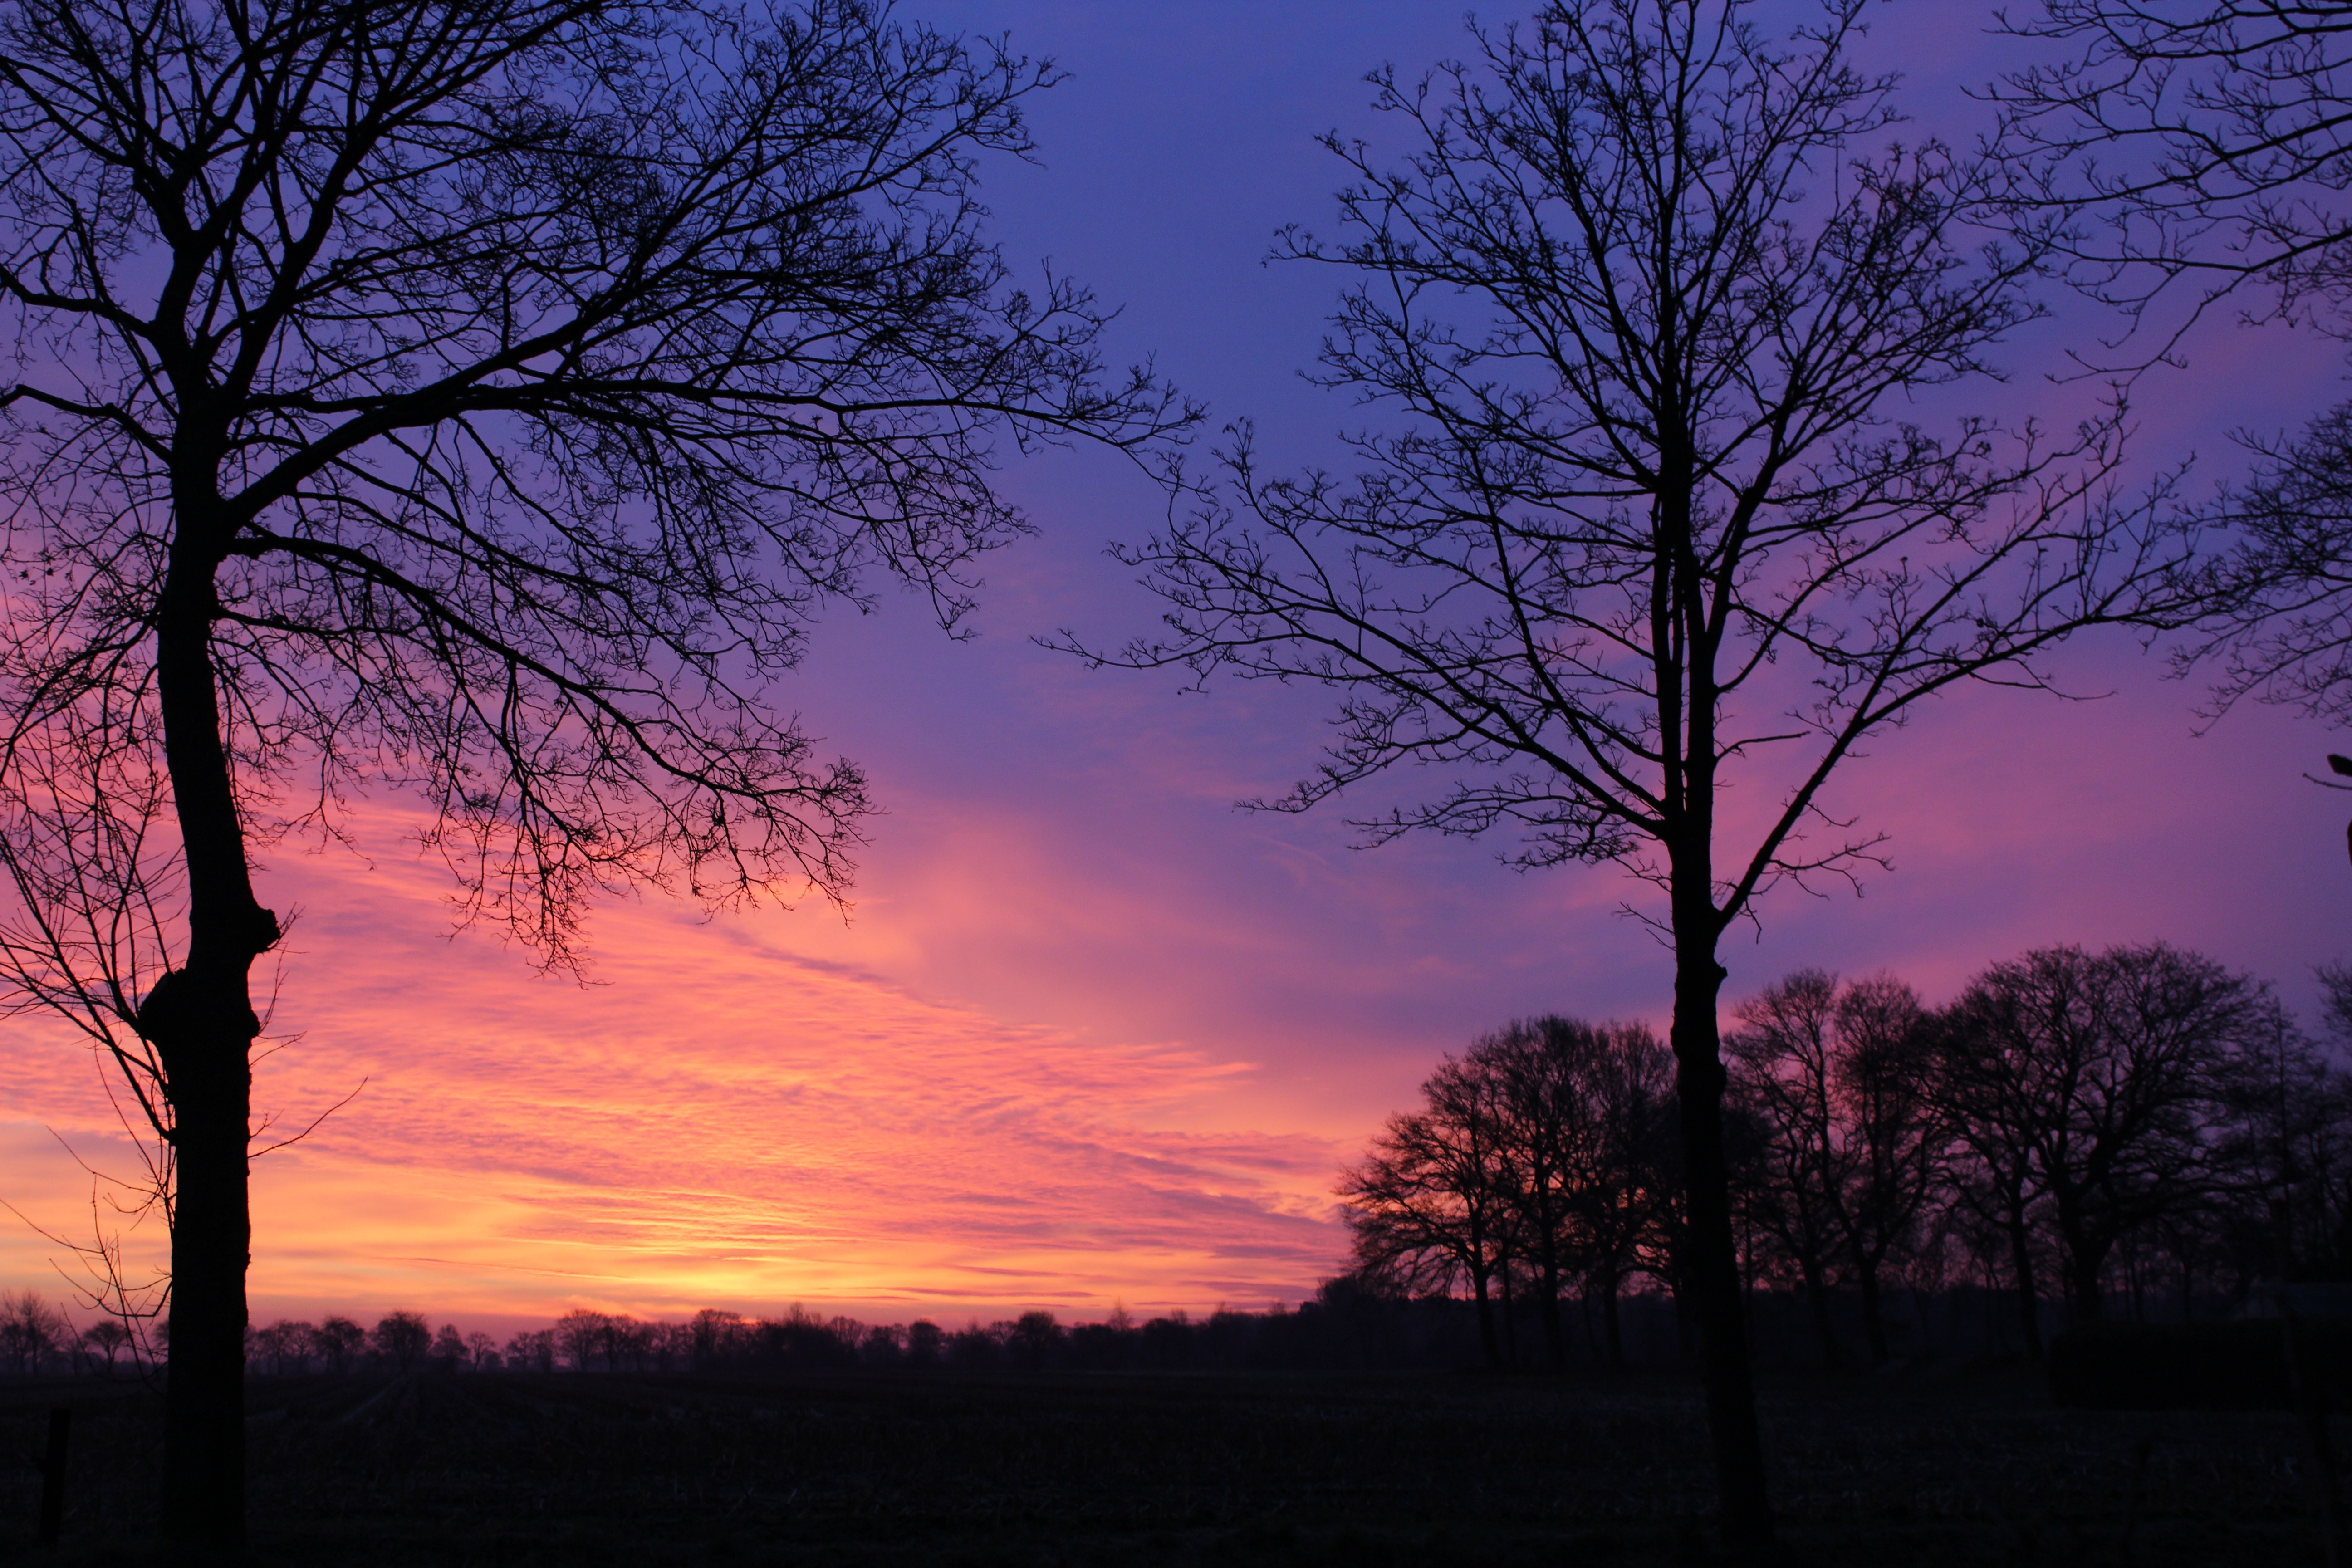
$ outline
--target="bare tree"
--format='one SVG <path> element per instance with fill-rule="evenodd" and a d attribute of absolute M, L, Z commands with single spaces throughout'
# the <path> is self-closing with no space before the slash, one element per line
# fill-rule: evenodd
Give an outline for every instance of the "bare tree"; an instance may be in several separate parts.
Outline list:
<path fill-rule="evenodd" d="M 1515 1022 L 1473 1044 L 1462 1065 L 1492 1086 L 1502 1130 L 1498 1193 L 1516 1213 L 1520 1254 L 1527 1261 L 1550 1364 L 1564 1366 L 1568 1352 L 1560 1304 L 1565 1284 L 1579 1272 L 1580 1239 L 1575 1233 L 1574 1152 L 1592 1137 L 1577 1068 L 1594 1046 L 1594 1031 L 1581 1021 L 1553 1016 Z"/>
<path fill-rule="evenodd" d="M 587 1372 L 593 1359 L 607 1352 L 608 1320 L 604 1314 L 585 1309 L 572 1309 L 559 1319 L 552 1331 L 554 1347 L 574 1372 Z M 608 1363 L 607 1371 L 618 1369 Z"/>
<path fill-rule="evenodd" d="M 748 1326 L 740 1314 L 713 1309 L 704 1309 L 698 1311 L 686 1327 L 693 1363 L 697 1370 L 708 1370 L 739 1354 Z"/>
<path fill-rule="evenodd" d="M 0 1356 L 13 1372 L 20 1375 L 40 1373 L 51 1352 L 61 1345 L 70 1345 L 77 1337 L 67 1317 L 37 1291 L 27 1289 L 0 1292 Z"/>
<path fill-rule="evenodd" d="M 2222 1223 L 2236 1232 L 2230 1251 L 2263 1276 L 2279 1279 L 2352 1279 L 2352 1076 L 2329 1058 L 2277 1007 L 2254 1021 L 2224 1068 L 2217 1110 Z M 2183 1297 L 2194 1296 L 2188 1279 L 2194 1258 L 2182 1247 Z"/>
<path fill-rule="evenodd" d="M 1020 106 L 1051 68 L 896 20 L 869 0 L 812 0 L 789 7 L 554 0 L 12 0 L 0 9 L 0 279 L 21 371 L 0 393 L 10 416 L 1 788 L 10 843 L 49 858 L 15 880 L 38 973 L 13 977 L 104 1018 L 174 1161 L 166 1530 L 184 1541 L 232 1542 L 243 1528 L 241 1383 L 253 963 L 283 932 L 255 890 L 256 852 L 290 834 L 338 837 L 355 792 L 381 783 L 412 790 L 428 810 L 422 843 L 456 873 L 460 919 L 502 925 L 557 965 L 574 961 L 582 910 L 601 889 L 652 884 L 716 902 L 847 885 L 866 785 L 778 710 L 772 687 L 826 605 L 866 603 L 875 569 L 912 583 L 951 627 L 971 600 L 975 559 L 1025 526 L 990 486 L 1004 447 L 1082 435 L 1139 449 L 1190 417 L 1145 375 L 1104 382 L 1094 348 L 1102 316 L 1066 281 L 1024 292 L 981 235 L 975 159 L 1028 151 Z"/>
<path fill-rule="evenodd" d="M 2082 627 L 2165 612 L 2155 595 L 2175 548 L 2096 500 L 2116 459 L 2116 417 L 2094 418 L 2070 441 L 1968 418 L 1943 438 L 1907 420 L 1915 393 L 1986 374 L 1993 342 L 2036 313 L 2020 292 L 2038 258 L 2028 248 L 1979 249 L 1962 225 L 1988 190 L 1981 168 L 1932 142 L 1879 149 L 1896 121 L 1891 84 L 1847 63 L 1864 0 L 1832 0 L 1787 45 L 1766 39 L 1738 0 L 1555 0 L 1526 29 L 1475 34 L 1478 59 L 1415 82 L 1376 72 L 1377 101 L 1415 149 L 1393 168 L 1361 143 L 1328 141 L 1359 181 L 1341 195 L 1342 241 L 1290 231 L 1277 254 L 1354 270 L 1323 357 L 1327 383 L 1402 414 L 1402 429 L 1356 437 L 1359 478 L 1267 479 L 1243 433 L 1230 452 L 1227 489 L 1129 555 L 1167 602 L 1170 631 L 1101 661 L 1328 685 L 1339 693 L 1339 738 L 1318 773 L 1271 806 L 1302 812 L 1399 768 L 1444 780 L 1432 797 L 1374 813 L 1361 824 L 1375 843 L 1414 830 L 1522 833 L 1516 865 L 1614 860 L 1656 889 L 1653 924 L 1675 954 L 1674 1023 L 1687 1232 L 1684 1270 L 1705 1351 L 1707 1404 L 1727 1534 L 1745 1548 L 1770 1538 L 1727 1188 L 1717 1012 L 1722 933 L 1778 883 L 1857 876 L 1879 841 L 1833 816 L 1826 787 L 1864 739 L 1962 681 L 2045 687 L 2042 655 Z M 1733 787 L 1749 809 L 1726 819 L 1717 803 Z"/>
<path fill-rule="evenodd" d="M 1981 1036 L 1957 1006 L 1938 1016 L 1936 1036 L 1938 1061 L 1937 1095 L 1956 1142 L 1950 1194 L 1951 1206 L 1966 1218 L 1960 1226 L 1987 1262 L 1989 1288 L 1993 1252 L 2005 1249 L 2022 1349 L 2030 1358 L 2040 1360 L 2043 1348 L 2041 1326 L 2042 1262 L 2036 1208 L 2042 1198 L 2032 1135 L 2043 1097 L 2032 1057 L 1986 1056 L 1980 1050 Z"/>
<path fill-rule="evenodd" d="M 254 1347 L 258 1354 L 268 1358 L 273 1374 L 280 1377 L 304 1372 L 317 1344 L 319 1331 L 307 1321 L 280 1320 L 257 1331 Z"/>
<path fill-rule="evenodd" d="M 1758 1133 L 1745 1203 L 1750 1217 L 1798 1274 L 1827 1363 L 1839 1364 L 1846 1352 L 1830 1305 L 1832 1282 L 1851 1284 L 1859 1297 L 1872 1364 L 1881 1364 L 1889 1354 L 1881 1286 L 1888 1258 L 1913 1240 L 1921 1211 L 1938 1184 L 1941 1129 L 1935 1107 L 1932 1058 L 1923 1010 L 1910 987 L 1885 974 L 1846 984 L 1820 970 L 1802 970 L 1789 975 L 1735 1009 L 1741 1026 L 1725 1039 L 1733 1095 L 1752 1119 Z"/>
<path fill-rule="evenodd" d="M 1738 1195 L 1751 1221 L 1769 1237 L 1788 1264 L 1794 1267 L 1815 1323 L 1825 1364 L 1842 1364 L 1845 1352 L 1829 1304 L 1832 1272 L 1843 1259 L 1849 1239 L 1845 1201 L 1854 1157 L 1835 1100 L 1837 979 L 1817 969 L 1794 973 L 1736 1006 L 1740 1026 L 1724 1038 L 1731 1095 L 1752 1116 L 1760 1132 L 1751 1181 Z"/>
<path fill-rule="evenodd" d="M 520 1331 L 510 1338 L 504 1351 L 505 1361 L 511 1369 L 546 1374 L 553 1372 L 557 1363 L 558 1352 L 553 1331 L 550 1330 Z"/>
<path fill-rule="evenodd" d="M 1847 1130 L 1850 1163 L 1843 1218 L 1872 1364 L 1883 1364 L 1890 1354 L 1882 1288 L 1889 1259 L 1914 1251 L 1923 1214 L 1944 1187 L 1948 1134 L 1936 1102 L 1934 1035 L 1927 1014 L 1911 986 L 1891 975 L 1878 974 L 1848 984 L 1839 1000 L 1833 1085 Z"/>
<path fill-rule="evenodd" d="M 1578 1108 L 1576 1131 L 1562 1160 L 1579 1260 L 1585 1273 L 1588 1299 L 1598 1296 L 1602 1316 L 1603 1354 L 1612 1368 L 1625 1365 L 1619 1301 L 1626 1279 L 1642 1271 L 1667 1278 L 1680 1221 L 1679 1182 L 1672 1112 L 1672 1057 L 1645 1026 L 1605 1023 L 1592 1029 L 1571 1066 Z"/>
<path fill-rule="evenodd" d="M 1495 1316 L 1494 1286 L 1506 1279 L 1511 1263 L 1513 1215 L 1507 1178 L 1504 1115 L 1488 1076 L 1449 1058 L 1423 1086 L 1424 1109 L 1393 1117 L 1361 1162 L 1345 1173 L 1339 1188 L 1359 1268 L 1410 1288 L 1467 1286 L 1475 1304 L 1483 1352 L 1490 1366 L 1506 1360 Z"/>
<path fill-rule="evenodd" d="M 385 1315 L 368 1334 L 368 1346 L 376 1355 L 391 1364 L 395 1371 L 404 1373 L 415 1367 L 430 1351 L 432 1334 L 426 1318 L 414 1311 L 395 1310 Z"/>
<path fill-rule="evenodd" d="M 316 1350 L 331 1373 L 341 1374 L 350 1370 L 354 1360 L 367 1345 L 367 1331 L 355 1321 L 339 1314 L 331 1314 L 322 1319 L 317 1329 L 314 1342 Z"/>
<path fill-rule="evenodd" d="M 1476 1041 L 1464 1058 L 1464 1066 L 1492 1082 L 1503 1114 L 1502 1192 L 1516 1215 L 1520 1254 L 1528 1264 L 1554 1365 L 1567 1359 L 1559 1304 L 1568 1280 L 1580 1276 L 1602 1302 L 1605 1353 L 1613 1366 L 1623 1363 L 1617 1300 L 1623 1280 L 1661 1247 L 1661 1231 L 1675 1206 L 1664 1184 L 1669 1165 L 1662 1121 L 1668 1058 L 1645 1026 L 1552 1016 L 1519 1021 Z"/>
<path fill-rule="evenodd" d="M 2071 1310 L 2079 1321 L 2103 1315 L 2105 1275 L 2114 1251 L 2127 1237 L 2200 1199 L 2215 1179 L 2210 1149 L 2229 1063 L 2267 1016 L 2263 988 L 2209 959 L 2158 943 L 2092 954 L 2073 947 L 2042 949 L 1990 968 L 1971 984 L 1948 1015 L 1943 1068 L 1953 1126 L 2002 1185 L 2001 1221 L 2011 1232 L 2022 1305 L 2034 1301 L 2028 1229 L 2035 1199 L 2045 1200 Z"/>
<path fill-rule="evenodd" d="M 1624 1279 L 1643 1268 L 1663 1268 L 1674 1205 L 1664 1116 L 1667 1055 L 1644 1026 L 1548 1016 L 1514 1022 L 1475 1041 L 1459 1058 L 1448 1057 L 1423 1085 L 1422 1107 L 1393 1118 L 1339 1186 L 1360 1277 L 1409 1290 L 1467 1289 L 1476 1308 L 1483 1350 L 1490 1365 L 1515 1360 L 1515 1282 L 1533 1291 L 1553 1364 L 1567 1359 L 1559 1306 L 1569 1282 L 1580 1276 L 1602 1301 L 1608 1360 L 1623 1364 L 1617 1298 Z"/>
<path fill-rule="evenodd" d="M 118 1358 L 131 1343 L 132 1334 L 120 1321 L 110 1317 L 99 1319 L 81 1333 L 81 1342 L 104 1358 L 105 1375 L 110 1378 L 114 1373 Z"/>
<path fill-rule="evenodd" d="M 643 1371 L 654 1344 L 654 1336 L 658 1327 L 623 1314 L 608 1314 L 604 1316 L 602 1350 L 607 1372 L 620 1372 L 625 1363 L 631 1370 Z"/>

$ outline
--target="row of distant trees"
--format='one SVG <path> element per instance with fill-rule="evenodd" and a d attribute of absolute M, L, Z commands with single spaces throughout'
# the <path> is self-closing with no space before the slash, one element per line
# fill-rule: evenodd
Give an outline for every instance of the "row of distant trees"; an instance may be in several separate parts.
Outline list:
<path fill-rule="evenodd" d="M 1748 1285 L 1801 1301 L 1824 1362 L 1846 1361 L 1854 1337 L 1874 1364 L 1890 1355 L 1887 1297 L 1969 1287 L 2009 1296 L 2022 1348 L 2038 1356 L 2049 1309 L 2077 1321 L 2114 1315 L 2186 1317 L 2242 1306 L 2262 1280 L 2352 1279 L 2352 1078 L 2302 1028 L 2263 981 L 2160 942 L 2093 952 L 2073 946 L 2042 949 L 1987 968 L 1947 1007 L 1932 1008 L 1891 974 L 1844 982 L 1815 969 L 1797 972 L 1738 1005 L 1725 1044 L 1730 1083 L 1727 1104 L 1740 1267 Z M 1510 1325 L 1534 1316 L 1555 1362 L 1568 1355 L 1565 1302 L 1601 1319 L 1607 1358 L 1622 1364 L 1617 1300 L 1630 1282 L 1678 1294 L 1685 1289 L 1683 1197 L 1671 1055 L 1644 1026 L 1552 1016 L 1514 1023 L 1447 1058 L 1423 1086 L 1422 1105 L 1392 1119 L 1342 1184 L 1357 1267 L 1373 1279 L 1475 1302 L 1485 1354 L 1507 1360 Z M 2352 968 L 2324 971 L 2330 1033 L 2352 1037 Z"/>
<path fill-rule="evenodd" d="M 1101 1321 L 1066 1324 L 1045 1310 L 955 1330 L 921 1318 L 908 1323 L 868 1323 L 849 1316 L 813 1314 L 797 1306 L 772 1319 L 706 1309 L 680 1321 L 654 1321 L 588 1310 L 570 1310 L 548 1327 L 519 1331 L 500 1345 L 485 1333 L 463 1334 L 452 1324 L 430 1335 L 417 1313 L 393 1313 L 373 1331 L 335 1317 L 317 1325 L 284 1321 L 253 1331 L 247 1370 L 262 1375 L 431 1368 L 446 1371 L 624 1373 L 868 1368 L 1094 1369 L 1385 1364 L 1458 1359 L 1442 1304 L 1418 1304 L 1363 1289 L 1342 1279 L 1297 1308 L 1135 1318 L 1121 1308 Z"/>
<path fill-rule="evenodd" d="M 142 1350 L 133 1331 L 116 1317 L 104 1317 L 81 1327 L 34 1289 L 0 1291 L 0 1369 L 21 1376 L 55 1370 L 112 1372 L 124 1365 L 134 1367 L 142 1364 Z"/>
<path fill-rule="evenodd" d="M 1045 1310 L 954 1330 L 928 1320 L 886 1324 L 811 1313 L 797 1306 L 773 1318 L 706 1309 L 678 1321 L 574 1309 L 545 1327 L 518 1331 L 502 1342 L 406 1310 L 388 1312 L 371 1328 L 348 1316 L 329 1315 L 318 1321 L 282 1320 L 247 1330 L 246 1370 L 250 1376 L 381 1375 L 412 1372 L 564 1373 L 743 1373 L 856 1368 L 1052 1370 L 1167 1370 L 1265 1367 L 1343 1367 L 1461 1364 L 1471 1352 L 1455 1302 L 1410 1300 L 1343 1276 L 1293 1309 L 1135 1317 L 1120 1308 L 1101 1321 L 1065 1323 Z M 35 1291 L 0 1297 L 0 1371 L 16 1374 L 131 1374 L 159 1366 L 163 1354 L 110 1317 L 81 1330 Z"/>

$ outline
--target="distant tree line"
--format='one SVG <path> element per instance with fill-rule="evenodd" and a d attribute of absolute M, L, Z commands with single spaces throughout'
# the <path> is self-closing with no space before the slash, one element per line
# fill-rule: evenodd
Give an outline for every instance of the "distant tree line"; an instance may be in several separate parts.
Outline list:
<path fill-rule="evenodd" d="M 46 1300 L 39 1292 L 28 1289 L 0 1292 L 0 1371 L 22 1376 L 59 1370 L 111 1373 L 118 1369 L 142 1366 L 142 1351 L 134 1331 L 114 1317 L 101 1317 L 87 1326 L 77 1326 L 66 1312 Z"/>
<path fill-rule="evenodd" d="M 775 1318 L 706 1310 L 677 1321 L 575 1309 L 545 1327 L 518 1331 L 502 1342 L 406 1310 L 388 1312 L 371 1328 L 348 1316 L 278 1321 L 247 1329 L 247 1376 L 272 1377 L 459 1373 L 564 1374 L 729 1373 L 856 1369 L 992 1371 L 1159 1371 L 1452 1366 L 1476 1360 L 1465 1307 L 1442 1298 L 1413 1299 L 1379 1283 L 1342 1275 L 1296 1307 L 1136 1317 L 1121 1309 L 1101 1321 L 1066 1323 L 1045 1310 L 996 1321 L 877 1323 L 793 1308 Z M 5 1296 L 6 1322 L 0 1325 L 0 1375 L 126 1375 L 160 1370 L 164 1344 L 144 1344 L 111 1318 L 78 1331 L 63 1312 L 27 1290 Z"/>
<path fill-rule="evenodd" d="M 1884 1363 L 1897 1351 L 1890 1293 L 1912 1304 L 1902 1331 L 1922 1350 L 1934 1316 L 1948 1339 L 1955 1295 L 2005 1309 L 2007 1325 L 1976 1324 L 1978 1344 L 2041 1354 L 2046 1321 L 2215 1316 L 2243 1309 L 2263 1282 L 2352 1279 L 2352 1075 L 2300 1026 L 2266 984 L 2195 952 L 2154 943 L 2107 950 L 2047 947 L 1989 967 L 1939 1010 L 1891 974 L 1852 981 L 1801 969 L 1737 1005 L 1725 1047 L 1737 1238 L 1741 1275 L 1763 1324 L 1801 1319 L 1818 1361 Z M 1581 1316 L 1593 1354 L 1623 1364 L 1619 1300 L 1630 1287 L 1682 1303 L 1685 1240 L 1671 1054 L 1644 1026 L 1552 1016 L 1516 1022 L 1446 1058 L 1423 1086 L 1421 1105 L 1392 1119 L 1340 1184 L 1357 1274 L 1375 1286 L 1465 1300 L 1490 1363 L 1525 1359 L 1524 1325 L 1555 1364 L 1570 1359 L 1570 1311 Z M 2352 967 L 2322 970 L 2329 1033 L 2352 1038 Z"/>

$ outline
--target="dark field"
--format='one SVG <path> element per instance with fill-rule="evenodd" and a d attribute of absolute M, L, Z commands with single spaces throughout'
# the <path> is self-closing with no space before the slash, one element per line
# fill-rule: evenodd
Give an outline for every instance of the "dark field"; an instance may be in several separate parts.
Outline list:
<path fill-rule="evenodd" d="M 1406 1374 L 1006 1374 L 848 1373 L 754 1378 L 416 1373 L 396 1381 L 315 1378 L 251 1385 L 255 1564 L 1351 1564 L 1670 1563 L 1713 1561 L 1699 1410 L 1684 1382 Z M 1764 1414 L 1790 1563 L 2290 1564 L 2322 1563 L 2301 1425 L 2273 1413 L 2116 1414 L 2056 1410 L 2028 1374 L 1999 1373 L 1766 1385 Z M 148 1563 L 160 1404 L 135 1386 L 83 1381 L 0 1384 L 0 1561 Z M 54 1403 L 76 1409 L 65 1545 L 54 1558 L 32 1544 L 40 1483 L 29 1465 Z"/>

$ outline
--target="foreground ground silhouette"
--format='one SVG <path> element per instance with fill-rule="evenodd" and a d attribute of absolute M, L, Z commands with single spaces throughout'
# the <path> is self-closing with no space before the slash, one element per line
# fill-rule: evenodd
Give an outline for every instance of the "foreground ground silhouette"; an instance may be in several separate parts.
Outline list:
<path fill-rule="evenodd" d="M 793 1563 L 856 1565 L 1677 1563 L 1717 1560 L 1704 1516 L 1713 1490 L 1695 1386 L 1664 1374 L 1609 1380 L 1442 1373 L 804 1373 L 762 1377 L 501 1373 L 257 1380 L 250 1388 L 254 1544 L 240 1561 L 281 1565 Z M 2290 1415 L 2255 1412 L 2103 1413 L 2055 1409 L 2028 1370 L 1969 1368 L 1833 1382 L 1766 1380 L 1763 1407 L 1787 1562 L 1812 1563 L 2319 1563 L 2304 1436 Z M 136 1386 L 78 1379 L 0 1384 L 0 1561 L 136 1565 L 165 1561 L 153 1538 L 162 1403 Z M 56 1403 L 77 1411 L 64 1543 L 55 1556 L 33 1544 L 40 1478 L 25 1466 Z"/>

